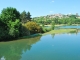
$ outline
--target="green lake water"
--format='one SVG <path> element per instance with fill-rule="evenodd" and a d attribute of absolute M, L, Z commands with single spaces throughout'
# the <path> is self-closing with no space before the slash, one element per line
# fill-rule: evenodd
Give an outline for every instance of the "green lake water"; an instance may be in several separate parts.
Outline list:
<path fill-rule="evenodd" d="M 66 33 L 64 34 L 54 34 L 50 35 L 49 33 L 49 35 L 41 36 L 36 37 L 27 39 L 23 39 L 15 41 L 5 42 L 0 42 L 0 60 L 4 59 L 5 60 L 80 60 L 80 33 Z"/>

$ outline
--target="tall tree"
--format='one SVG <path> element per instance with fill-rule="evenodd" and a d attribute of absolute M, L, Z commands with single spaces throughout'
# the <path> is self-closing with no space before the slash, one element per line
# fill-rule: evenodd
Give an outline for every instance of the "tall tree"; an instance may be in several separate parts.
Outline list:
<path fill-rule="evenodd" d="M 27 15 L 26 11 L 23 11 L 20 16 L 21 21 L 22 23 L 26 23 L 27 21 Z"/>
<path fill-rule="evenodd" d="M 31 21 L 31 16 L 30 12 L 27 12 L 27 20 Z"/>
<path fill-rule="evenodd" d="M 30 12 L 25 13 L 27 12 L 25 11 L 23 11 L 20 16 L 20 18 L 23 24 L 24 24 L 28 21 L 31 21 L 31 17 Z"/>

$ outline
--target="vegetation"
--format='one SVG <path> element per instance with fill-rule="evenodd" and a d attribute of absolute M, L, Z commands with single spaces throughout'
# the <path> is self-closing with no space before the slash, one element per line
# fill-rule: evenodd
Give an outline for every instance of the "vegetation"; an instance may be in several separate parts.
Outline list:
<path fill-rule="evenodd" d="M 1 30 L 0 28 L 0 34 L 3 34 L 0 36 L 0 40 L 11 39 L 18 38 L 20 35 L 20 25 L 21 27 L 20 23 L 20 19 L 19 16 L 20 18 L 20 13 L 14 8 L 10 8 L 12 7 L 8 8 L 4 8 L 1 13 L 0 18 L 0 23 L 1 27 L 0 25 Z"/>
<path fill-rule="evenodd" d="M 27 22 L 25 25 L 25 27 L 29 30 L 31 34 L 39 33 L 42 32 L 42 28 L 35 22 L 30 21 L 32 22 Z"/>
<path fill-rule="evenodd" d="M 76 17 L 79 17 L 75 15 L 70 15 L 66 17 L 65 16 L 61 18 L 57 17 L 59 16 L 52 18 L 48 17 L 50 16 L 42 17 L 31 18 L 31 16 L 30 12 L 25 13 L 27 12 L 25 11 L 23 11 L 20 15 L 20 13 L 16 8 L 10 7 L 6 7 L 8 8 L 4 8 L 1 13 L 0 16 L 0 41 L 12 40 L 22 37 L 26 36 L 27 37 L 33 34 L 39 33 L 43 33 L 47 34 L 48 33 L 59 33 L 63 32 L 61 33 L 66 32 L 75 31 L 75 29 L 65 30 L 66 29 L 60 30 L 54 30 L 55 26 L 55 25 L 60 24 L 65 24 L 69 25 L 76 24 L 80 24 L 80 19 Z M 51 25 L 51 28 L 45 28 L 45 25 Z M 44 32 L 48 32 L 46 33 Z"/>
<path fill-rule="evenodd" d="M 1 13 L 0 16 L 0 41 L 9 40 L 11 40 L 16 39 L 20 37 L 29 35 L 30 34 L 28 29 L 24 26 L 21 24 L 26 23 L 28 23 L 26 22 L 31 21 L 31 17 L 30 12 L 27 13 L 24 11 L 20 14 L 19 10 L 18 12 L 16 8 L 8 7 L 6 8 L 4 8 Z M 39 27 L 38 26 L 38 28 L 39 28 Z"/>
<path fill-rule="evenodd" d="M 56 25 L 59 24 L 65 24 L 69 25 L 76 24 L 80 24 L 80 17 L 79 19 L 77 15 L 72 15 L 74 14 L 70 15 L 63 15 L 63 17 L 61 17 L 61 18 L 57 16 L 53 17 L 47 16 L 35 17 L 34 16 L 33 20 L 40 24 L 43 24 L 48 25 L 52 23 L 52 20 Z"/>
<path fill-rule="evenodd" d="M 76 29 L 61 29 L 57 30 L 52 30 L 49 32 L 43 34 L 43 35 L 50 34 L 56 34 L 65 33 L 76 32 Z"/>
<path fill-rule="evenodd" d="M 27 12 L 25 11 L 23 11 L 20 16 L 21 22 L 24 24 L 29 21 L 31 21 L 31 17 L 30 12 L 25 13 Z"/>

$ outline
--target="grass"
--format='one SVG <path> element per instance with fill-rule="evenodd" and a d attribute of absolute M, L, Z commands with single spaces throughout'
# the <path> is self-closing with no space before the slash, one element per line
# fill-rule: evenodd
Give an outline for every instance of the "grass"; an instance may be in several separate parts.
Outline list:
<path fill-rule="evenodd" d="M 47 32 L 41 35 L 51 34 L 55 34 L 66 33 L 70 33 L 71 32 L 72 33 L 78 31 L 75 29 L 61 29 L 57 30 L 52 30 L 49 32 Z"/>

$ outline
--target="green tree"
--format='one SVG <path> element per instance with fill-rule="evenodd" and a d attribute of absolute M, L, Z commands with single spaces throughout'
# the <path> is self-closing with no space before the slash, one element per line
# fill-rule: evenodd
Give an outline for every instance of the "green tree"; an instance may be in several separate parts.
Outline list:
<path fill-rule="evenodd" d="M 20 18 L 22 23 L 26 23 L 27 21 L 27 15 L 26 11 L 24 11 L 20 14 Z"/>
<path fill-rule="evenodd" d="M 6 39 L 8 33 L 6 29 L 6 24 L 5 23 L 1 21 L 1 18 L 0 21 L 0 41 L 3 41 L 1 40 Z"/>
<path fill-rule="evenodd" d="M 5 37 L 1 39 L 9 39 L 18 38 L 20 34 L 20 29 L 21 25 L 20 20 L 20 15 L 19 11 L 16 10 L 16 8 L 8 7 L 6 8 L 4 8 L 1 13 L 0 17 L 2 22 L 1 23 L 3 22 L 4 24 L 2 25 L 6 26 L 1 29 L 6 29 L 0 32 L 6 33 L 4 34 L 6 35 L 2 37 Z"/>
<path fill-rule="evenodd" d="M 20 19 L 20 15 L 19 11 L 16 10 L 16 8 L 8 7 L 6 8 L 4 8 L 1 13 L 1 16 L 0 16 L 4 23 L 8 23 L 10 21 L 8 20 L 15 21 L 16 19 Z"/>
<path fill-rule="evenodd" d="M 16 19 L 15 22 L 13 22 L 10 20 L 8 24 L 9 30 L 9 35 L 13 37 L 14 38 L 19 37 L 20 31 L 19 33 L 20 23 L 19 19 Z"/>
<path fill-rule="evenodd" d="M 30 12 L 27 12 L 27 20 L 31 21 L 32 17 L 31 19 L 31 15 Z"/>

